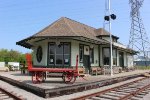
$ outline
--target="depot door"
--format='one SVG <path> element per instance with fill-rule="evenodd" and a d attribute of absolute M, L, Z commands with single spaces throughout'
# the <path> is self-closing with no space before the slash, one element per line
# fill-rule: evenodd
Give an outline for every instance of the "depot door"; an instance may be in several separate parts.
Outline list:
<path fill-rule="evenodd" d="M 83 64 L 85 68 L 85 71 L 88 75 L 90 72 L 90 56 L 88 55 L 84 55 Z"/>
<path fill-rule="evenodd" d="M 91 67 L 90 63 L 90 59 L 89 50 L 89 46 L 84 46 L 84 54 L 83 61 L 83 65 L 85 69 L 85 72 L 88 74 L 90 74 L 90 65 Z"/>

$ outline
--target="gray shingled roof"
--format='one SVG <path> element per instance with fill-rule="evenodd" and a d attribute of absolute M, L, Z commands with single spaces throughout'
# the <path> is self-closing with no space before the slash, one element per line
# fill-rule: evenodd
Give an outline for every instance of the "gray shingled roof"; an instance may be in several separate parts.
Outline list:
<path fill-rule="evenodd" d="M 96 29 L 92 27 L 86 25 L 73 20 L 65 17 L 63 17 L 59 19 L 53 23 L 52 24 L 41 31 L 37 33 L 34 35 L 32 35 L 37 37 L 40 36 L 81 36 L 93 39 L 96 39 L 97 40 L 96 36 L 97 36 L 95 32 Z"/>
<path fill-rule="evenodd" d="M 46 38 L 55 37 L 59 37 L 63 38 L 64 37 L 68 37 L 73 38 L 71 37 L 76 37 L 76 40 L 83 40 L 90 41 L 88 42 L 94 41 L 99 44 L 102 43 L 108 43 L 108 41 L 101 39 L 97 38 L 97 33 L 95 31 L 96 29 L 87 25 L 81 23 L 71 19 L 64 17 L 63 17 L 59 19 L 53 23 L 37 33 L 31 36 L 16 43 L 18 45 L 19 45 L 23 46 L 27 48 L 31 48 L 32 46 L 32 44 L 28 42 L 31 40 L 34 40 L 36 38 L 37 41 L 37 38 Z"/>
<path fill-rule="evenodd" d="M 97 29 L 95 30 L 95 34 L 98 36 L 110 36 L 110 33 L 104 29 L 102 28 Z M 114 35 L 111 36 L 114 37 L 118 39 L 120 38 Z"/>
<path fill-rule="evenodd" d="M 31 36 L 16 43 L 18 45 L 20 45 L 27 48 L 31 48 L 34 44 L 31 44 L 37 41 L 45 40 L 46 39 L 51 38 L 55 38 L 55 39 L 59 37 L 60 38 L 66 38 L 66 39 L 70 38 L 72 39 L 85 41 L 92 42 L 98 44 L 104 43 L 105 44 L 110 43 L 107 41 L 96 37 L 99 36 L 108 36 L 111 34 L 102 28 L 97 29 L 81 23 L 71 19 L 64 17 L 63 17 L 61 18 L 56 21 L 39 32 Z M 112 35 L 113 37 L 117 38 L 119 37 L 117 37 L 113 35 Z M 32 43 L 31 42 L 32 40 Z"/>
<path fill-rule="evenodd" d="M 100 29 L 95 29 L 95 34 L 98 36 L 110 35 L 111 34 L 102 28 L 98 28 Z"/>
<path fill-rule="evenodd" d="M 102 42 L 102 39 L 98 39 L 97 36 L 108 36 L 111 34 L 102 28 L 97 29 L 87 25 L 81 23 L 71 19 L 64 17 L 62 17 L 47 27 L 43 29 L 43 30 L 39 32 L 32 36 L 35 36 L 33 37 L 46 36 L 52 36 L 50 37 L 55 36 L 80 36 L 85 37 L 91 39 L 97 40 L 99 41 L 101 40 Z M 111 35 L 117 38 L 119 38 L 113 35 Z"/>

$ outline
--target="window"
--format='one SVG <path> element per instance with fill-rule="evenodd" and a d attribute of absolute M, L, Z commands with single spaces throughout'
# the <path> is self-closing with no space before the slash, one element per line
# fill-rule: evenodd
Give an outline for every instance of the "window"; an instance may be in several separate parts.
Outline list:
<path fill-rule="evenodd" d="M 117 42 L 117 39 L 116 38 L 112 38 L 113 42 Z"/>
<path fill-rule="evenodd" d="M 83 60 L 84 47 L 85 46 L 81 45 L 79 47 L 79 60 L 82 64 Z"/>
<path fill-rule="evenodd" d="M 48 65 L 53 66 L 70 66 L 70 43 L 61 43 L 58 45 L 57 45 L 54 43 L 49 43 L 49 58 Z"/>
<path fill-rule="evenodd" d="M 117 53 L 116 49 L 113 49 L 113 53 L 112 51 L 113 57 L 113 65 L 117 65 Z"/>
<path fill-rule="evenodd" d="M 94 48 L 90 48 L 90 62 L 93 63 L 94 63 Z"/>
<path fill-rule="evenodd" d="M 56 57 L 56 64 L 55 62 L 56 66 L 60 66 L 63 65 L 63 44 L 61 42 L 59 45 L 55 45 L 56 49 L 56 55 L 55 53 Z"/>
<path fill-rule="evenodd" d="M 70 51 L 71 53 L 70 48 L 70 44 L 66 43 L 64 45 L 64 57 L 63 61 L 65 66 L 69 66 L 70 62 Z"/>
<path fill-rule="evenodd" d="M 105 65 L 109 65 L 110 63 L 110 53 L 109 48 L 103 48 L 103 64 Z"/>
<path fill-rule="evenodd" d="M 110 63 L 110 49 L 108 48 L 103 48 L 103 61 L 104 65 L 109 65 Z M 117 65 L 117 50 L 115 49 L 114 48 L 112 52 L 113 60 L 113 65 Z"/>
<path fill-rule="evenodd" d="M 55 44 L 54 43 L 50 43 L 49 46 L 49 63 L 50 65 L 54 65 L 55 61 Z"/>
<path fill-rule="evenodd" d="M 56 66 L 64 65 L 63 64 L 63 55 L 56 55 Z"/>

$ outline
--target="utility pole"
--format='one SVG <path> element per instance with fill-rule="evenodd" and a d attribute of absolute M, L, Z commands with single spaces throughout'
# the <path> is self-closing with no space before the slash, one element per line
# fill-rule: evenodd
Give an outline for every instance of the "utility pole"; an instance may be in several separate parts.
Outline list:
<path fill-rule="evenodd" d="M 113 57 L 112 52 L 112 41 L 111 28 L 111 16 L 109 16 L 109 20 L 110 18 L 109 22 L 109 26 L 110 40 L 110 66 L 111 72 L 111 76 L 113 76 L 113 67 L 112 69 L 113 63 L 113 59 L 112 55 Z M 110 6 L 110 0 L 108 0 L 108 4 L 109 6 L 108 7 L 109 15 L 111 15 Z"/>
<path fill-rule="evenodd" d="M 113 59 L 112 50 L 113 52 L 112 44 L 112 40 L 111 27 L 111 19 L 115 20 L 116 19 L 116 15 L 112 14 L 111 13 L 111 4 L 110 0 L 106 0 L 105 3 L 105 7 L 106 5 L 105 10 L 106 10 L 104 20 L 107 21 L 108 21 L 109 26 L 110 40 L 110 75 L 113 76 Z M 105 23 L 104 21 L 104 25 L 105 27 Z M 107 14 L 108 14 L 108 15 L 107 16 Z M 107 24 L 107 23 L 106 22 L 106 24 Z"/>

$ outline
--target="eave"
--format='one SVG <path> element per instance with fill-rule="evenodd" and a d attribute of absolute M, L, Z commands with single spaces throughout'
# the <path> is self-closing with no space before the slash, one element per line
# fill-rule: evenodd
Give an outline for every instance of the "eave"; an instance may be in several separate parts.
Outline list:
<path fill-rule="evenodd" d="M 67 39 L 65 40 L 70 39 L 79 41 L 95 44 L 108 44 L 109 42 L 102 39 L 93 38 L 95 39 L 93 39 L 81 36 L 39 36 L 37 37 L 34 36 L 27 38 L 23 40 L 16 42 L 16 44 L 24 47 L 30 49 L 34 46 L 35 43 L 45 41 L 43 40 L 56 39 Z"/>

